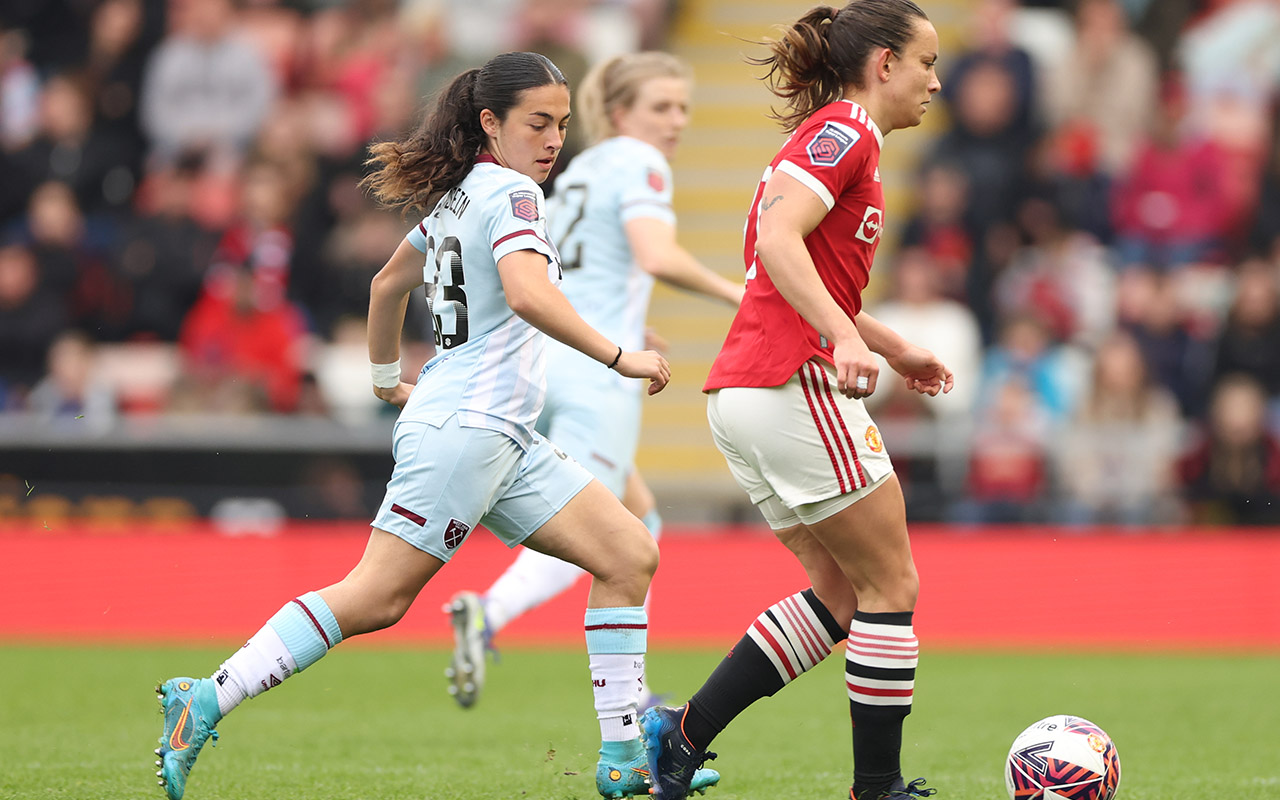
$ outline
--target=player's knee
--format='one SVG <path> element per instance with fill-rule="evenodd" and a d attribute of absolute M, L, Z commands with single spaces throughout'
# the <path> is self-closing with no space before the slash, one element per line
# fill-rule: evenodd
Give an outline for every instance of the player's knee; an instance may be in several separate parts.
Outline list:
<path fill-rule="evenodd" d="M 887 587 L 885 593 L 892 604 L 902 611 L 910 611 L 914 610 L 919 594 L 919 576 L 913 564 L 908 564 L 900 572 L 892 583 Z"/>
<path fill-rule="evenodd" d="M 659 561 L 659 551 L 657 543 L 648 533 L 646 529 L 636 520 L 620 538 L 623 542 L 616 552 L 619 557 L 614 568 L 621 578 L 630 582 L 643 582 L 646 586 L 656 572 Z"/>
<path fill-rule="evenodd" d="M 394 594 L 378 597 L 372 597 L 351 615 L 349 623 L 355 630 L 349 631 L 344 630 L 344 636 L 350 636 L 359 633 L 367 633 L 391 627 L 401 620 L 411 605 L 414 598 Z"/>
<path fill-rule="evenodd" d="M 644 529 L 640 528 L 644 534 L 641 538 L 642 543 L 637 546 L 641 552 L 638 557 L 641 569 L 646 579 L 652 579 L 658 567 L 660 559 L 660 553 L 657 541 Z"/>

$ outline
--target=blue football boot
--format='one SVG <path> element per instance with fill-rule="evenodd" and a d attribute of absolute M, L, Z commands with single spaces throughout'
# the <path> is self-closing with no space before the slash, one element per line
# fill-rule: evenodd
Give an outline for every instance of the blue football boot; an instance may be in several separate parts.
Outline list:
<path fill-rule="evenodd" d="M 610 800 L 636 796 L 648 796 L 651 792 L 650 770 L 646 754 L 642 754 L 627 762 L 619 765 L 610 764 L 603 759 L 598 763 L 596 779 L 597 789 L 601 796 Z M 704 794 L 708 788 L 717 784 L 720 778 L 719 772 L 709 769 L 699 769 L 695 772 L 688 791 Z"/>
<path fill-rule="evenodd" d="M 159 757 L 156 762 L 158 783 L 165 788 L 169 800 L 182 800 L 188 775 L 205 743 L 211 740 L 216 744 L 219 735 L 213 728 L 221 718 L 214 685 L 210 679 L 172 678 L 155 688 L 164 714 L 164 730 L 155 753 Z"/>
<path fill-rule="evenodd" d="M 686 707 L 675 708 L 656 706 L 647 710 L 641 718 L 642 740 L 646 750 L 651 783 L 651 793 L 659 800 L 684 800 L 692 790 L 701 793 L 719 781 L 719 774 L 712 770 L 699 769 L 704 762 L 716 758 L 716 753 L 695 749 L 684 735 L 682 725 Z M 699 776 L 704 774 L 703 783 L 699 785 Z"/>

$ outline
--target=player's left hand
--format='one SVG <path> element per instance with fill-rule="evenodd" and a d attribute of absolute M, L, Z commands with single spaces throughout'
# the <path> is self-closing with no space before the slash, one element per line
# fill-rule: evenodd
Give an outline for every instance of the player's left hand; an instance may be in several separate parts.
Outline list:
<path fill-rule="evenodd" d="M 403 409 L 415 385 L 401 381 L 396 387 L 389 388 L 373 387 L 374 394 L 380 399 L 392 404 L 399 408 Z"/>
<path fill-rule="evenodd" d="M 647 378 L 651 381 L 648 390 L 648 395 L 654 395 L 661 391 L 666 385 L 670 379 L 670 367 L 665 358 L 658 352 L 651 350 L 644 351 L 623 352 L 619 357 L 614 369 L 621 375 L 631 378 Z"/>
<path fill-rule="evenodd" d="M 923 348 L 911 345 L 892 358 L 886 359 L 890 366 L 904 378 L 908 390 L 931 396 L 951 391 L 954 384 L 954 374 L 933 353 Z"/>

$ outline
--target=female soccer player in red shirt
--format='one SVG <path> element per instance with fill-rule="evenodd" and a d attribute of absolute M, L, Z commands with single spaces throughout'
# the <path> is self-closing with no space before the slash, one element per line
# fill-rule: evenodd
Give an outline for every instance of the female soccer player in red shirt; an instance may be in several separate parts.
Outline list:
<path fill-rule="evenodd" d="M 642 720 L 657 800 L 681 800 L 713 737 L 754 700 L 773 694 L 827 656 L 836 642 L 847 637 L 846 679 L 851 708 L 855 764 L 851 800 L 908 800 L 933 794 L 922 779 L 904 783 L 899 764 L 903 720 L 911 708 L 918 645 L 911 623 L 919 582 L 910 551 L 903 496 L 879 432 L 862 401 L 875 391 L 879 375 L 873 352 L 881 354 L 912 390 L 931 395 L 950 390 L 954 376 L 932 353 L 913 345 L 862 311 L 862 295 L 885 220 L 878 162 L 885 132 L 918 125 L 940 84 L 935 73 L 938 36 L 922 10 L 909 0 L 855 0 L 840 10 L 818 6 L 790 27 L 759 63 L 768 67 L 773 90 L 788 106 L 777 118 L 791 135 L 763 174 L 745 230 L 746 294 L 705 386 L 712 433 L 735 478 L 805 569 L 812 585 L 765 610 L 684 708 L 652 708 Z"/>

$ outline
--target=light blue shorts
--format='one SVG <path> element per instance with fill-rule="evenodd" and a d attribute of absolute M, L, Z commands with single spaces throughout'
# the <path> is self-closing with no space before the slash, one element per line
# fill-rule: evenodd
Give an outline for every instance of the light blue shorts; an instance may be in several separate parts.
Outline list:
<path fill-rule="evenodd" d="M 567 454 L 542 437 L 536 437 L 532 446 L 525 452 L 507 435 L 492 430 L 461 426 L 454 415 L 438 427 L 425 422 L 405 421 L 395 425 L 393 451 L 396 463 L 382 504 L 371 525 L 400 537 L 413 546 L 447 562 L 477 524 L 482 524 L 512 549 L 547 522 L 592 480 L 592 475 Z"/>
<path fill-rule="evenodd" d="M 623 495 L 627 478 L 633 470 L 641 422 L 641 395 L 638 391 L 621 390 L 615 385 L 561 383 L 550 387 L 543 411 L 536 424 L 536 430 L 549 438 L 580 463 L 618 497 Z"/>

